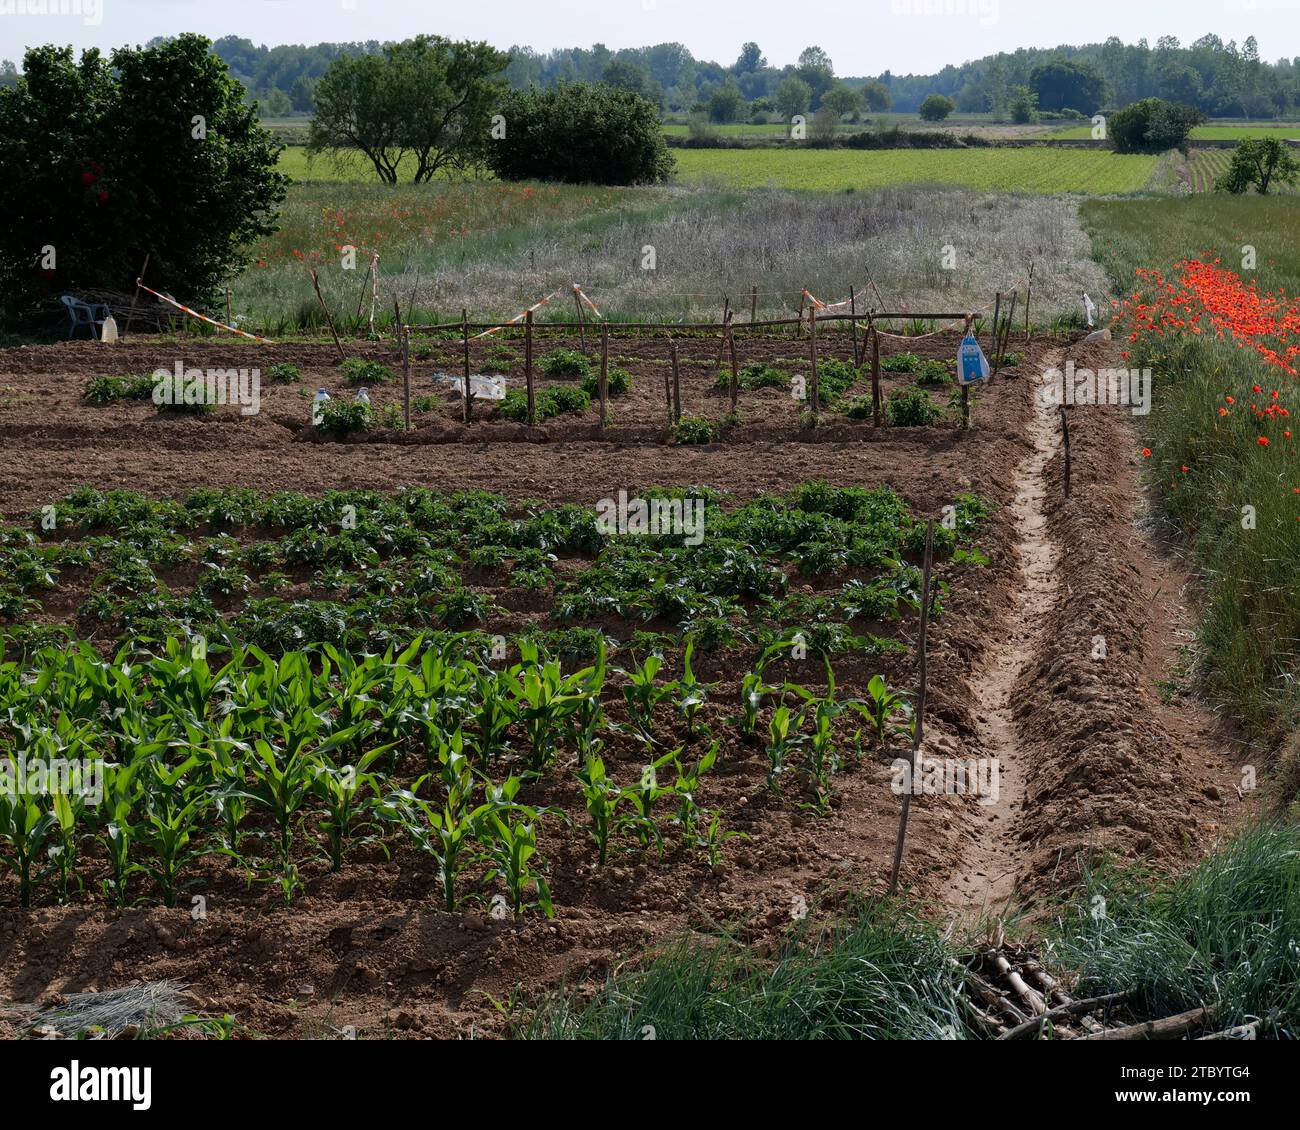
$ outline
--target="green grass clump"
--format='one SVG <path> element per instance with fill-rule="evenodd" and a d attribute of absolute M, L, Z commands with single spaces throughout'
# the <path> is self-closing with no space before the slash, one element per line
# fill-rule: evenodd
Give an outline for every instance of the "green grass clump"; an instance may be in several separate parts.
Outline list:
<path fill-rule="evenodd" d="M 568 995 L 547 1001 L 519 1026 L 518 1036 L 531 1039 L 638 1040 L 652 1034 L 660 1040 L 953 1039 L 966 1035 L 960 989 L 962 974 L 936 930 L 886 903 L 864 908 L 832 929 L 797 928 L 771 962 L 728 940 L 684 940 L 641 969 L 616 974 L 585 1004 Z"/>
<path fill-rule="evenodd" d="M 151 400 L 156 382 L 152 375 L 133 375 L 107 376 L 92 377 L 83 387 L 82 394 L 84 399 L 92 403 L 103 404 L 125 399 L 134 400 Z"/>
<path fill-rule="evenodd" d="M 1151 887 L 1149 878 L 1105 866 L 1087 876 L 1082 896 L 1061 919 L 1050 952 L 1055 961 L 1078 971 L 1077 997 L 1128 990 L 1133 994 L 1129 1004 L 1142 1015 L 1161 1017 L 1209 1004 L 1217 1007 L 1213 1026 L 1221 1030 L 1259 1017 L 1295 1032 L 1300 1025 L 1300 828 L 1291 823 L 1256 825 L 1179 878 Z"/>
<path fill-rule="evenodd" d="M 760 363 L 750 363 L 737 370 L 737 387 L 745 392 L 768 387 L 787 388 L 790 384 L 790 375 L 776 368 Z M 714 390 L 723 391 L 730 389 L 731 374 L 730 369 L 723 367 L 715 379 Z"/>
<path fill-rule="evenodd" d="M 341 368 L 348 383 L 355 387 L 365 386 L 369 387 L 391 382 L 395 379 L 392 370 L 380 363 L 372 360 L 360 358 L 350 358 L 342 362 Z"/>

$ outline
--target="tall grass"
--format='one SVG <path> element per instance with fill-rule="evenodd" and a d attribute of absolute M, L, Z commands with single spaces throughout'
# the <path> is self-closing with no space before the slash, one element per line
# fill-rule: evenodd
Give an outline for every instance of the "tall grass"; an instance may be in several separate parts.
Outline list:
<path fill-rule="evenodd" d="M 1216 1005 L 1215 1027 L 1224 1028 L 1264 1016 L 1288 1032 L 1291 1039 L 1300 1036 L 1300 827 L 1278 824 L 1253 827 L 1179 879 L 1151 889 L 1136 876 L 1104 867 L 1089 876 L 1083 896 L 1061 921 L 1048 952 L 1053 963 L 1078 970 L 1077 997 L 1129 990 L 1129 1006 L 1142 1016 L 1167 1016 L 1204 1005 Z"/>
<path fill-rule="evenodd" d="M 959 992 L 962 976 L 937 931 L 894 906 L 872 903 L 832 931 L 797 930 L 774 960 L 764 960 L 744 947 L 728 941 L 702 940 L 682 941 L 640 970 L 614 975 L 586 1005 L 569 995 L 556 996 L 531 1015 L 516 1035 L 531 1039 L 922 1039 L 963 1038 L 965 1031 Z"/>
<path fill-rule="evenodd" d="M 1294 405 L 1297 380 L 1231 343 L 1168 333 L 1135 349 L 1130 362 L 1152 366 L 1155 385 L 1153 410 L 1146 421 L 1150 481 L 1169 529 L 1187 546 L 1203 580 L 1204 614 L 1200 629 L 1200 666 L 1206 686 L 1235 714 L 1268 736 L 1294 733 L 1300 714 L 1300 504 L 1300 465 L 1296 444 L 1283 437 L 1292 421 L 1257 421 L 1246 406 L 1266 402 L 1275 387 Z M 1259 289 L 1300 290 L 1300 208 L 1277 198 L 1209 196 L 1176 201 L 1088 201 L 1081 213 L 1098 255 L 1113 276 L 1117 291 L 1132 292 L 1136 267 L 1167 269 L 1182 257 L 1222 258 L 1224 265 L 1237 266 L 1246 244 L 1256 248 Z M 1234 396 L 1239 409 L 1220 417 L 1226 396 Z M 1255 524 L 1243 523 L 1243 507 L 1253 507 Z M 1271 440 L 1267 447 L 1257 443 L 1261 433 Z"/>
<path fill-rule="evenodd" d="M 394 293 L 418 321 L 451 322 L 466 308 L 472 320 L 509 318 L 556 288 L 578 281 L 612 320 L 706 320 L 719 318 L 725 297 L 746 313 L 752 286 L 759 288 L 758 316 L 793 317 L 804 286 L 825 301 L 839 301 L 856 285 L 861 309 L 886 304 L 916 309 L 976 309 L 990 302 L 995 288 L 1010 285 L 1035 258 L 1034 311 L 1043 322 L 1075 308 L 1080 290 L 1101 294 L 1105 278 L 1090 258 L 1073 201 L 1041 197 L 1008 201 L 959 188 L 896 188 L 860 193 L 823 194 L 713 188 L 600 189 L 487 183 L 475 185 L 398 187 L 322 184 L 293 186 L 280 232 L 256 249 L 257 262 L 233 285 L 235 308 L 271 336 L 319 328 L 321 320 L 306 268 L 314 263 L 334 319 L 349 331 L 370 314 L 364 255 L 353 272 L 341 270 L 336 247 L 344 243 L 377 248 L 381 255 L 379 325 L 388 324 Z M 566 297 L 537 313 L 541 320 L 572 320 L 574 307 Z M 947 245 L 955 253 L 956 269 L 943 268 Z"/>

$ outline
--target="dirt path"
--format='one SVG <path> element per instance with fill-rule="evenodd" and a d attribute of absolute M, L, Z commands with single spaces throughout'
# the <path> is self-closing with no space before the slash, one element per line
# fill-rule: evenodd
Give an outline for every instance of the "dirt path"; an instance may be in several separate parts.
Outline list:
<path fill-rule="evenodd" d="M 959 914 L 976 916 L 1001 909 L 1013 893 L 1019 866 L 1014 823 L 1025 801 L 1028 766 L 1018 733 L 1014 707 L 1015 693 L 1040 644 L 1057 598 L 1059 550 L 1049 534 L 1045 498 L 1046 469 L 1061 443 L 1054 421 L 1056 410 L 1036 404 L 1030 422 L 1031 453 L 1017 466 L 1011 516 L 1016 531 L 1017 579 L 1012 588 L 1012 605 L 1006 616 L 1007 633 L 971 679 L 977 719 L 980 756 L 998 760 L 999 788 L 996 801 L 978 809 L 978 837 L 943 889 L 943 902 Z M 1060 356 L 1047 358 L 1048 365 L 1061 363 Z"/>

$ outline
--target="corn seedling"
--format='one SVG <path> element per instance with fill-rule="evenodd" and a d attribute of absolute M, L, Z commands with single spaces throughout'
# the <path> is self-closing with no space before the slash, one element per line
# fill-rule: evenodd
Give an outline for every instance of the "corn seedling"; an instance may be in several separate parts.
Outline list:
<path fill-rule="evenodd" d="M 861 714 L 869 724 L 874 744 L 880 749 L 886 748 L 891 738 L 896 735 L 910 735 L 912 731 L 912 710 L 901 693 L 890 690 L 881 675 L 875 675 L 868 681 L 868 697 L 863 701 L 854 701 L 850 705 Z M 895 720 L 901 715 L 903 722 Z"/>
<path fill-rule="evenodd" d="M 778 782 L 780 775 L 785 772 L 789 757 L 800 745 L 799 731 L 802 727 L 805 716 L 803 712 L 795 713 L 787 706 L 783 704 L 776 708 L 769 723 L 766 751 L 769 762 L 767 781 L 768 788 L 777 791 L 779 787 Z"/>
<path fill-rule="evenodd" d="M 513 915 L 518 919 L 528 905 L 536 905 L 548 919 L 555 915 L 548 883 L 538 866 L 536 826 L 544 811 L 514 802 L 521 781 L 511 776 L 499 786 L 488 788 L 489 798 L 480 835 L 486 857 L 493 865 L 484 877 L 487 882 L 500 878 L 506 886 Z M 527 893 L 531 886 L 537 895 L 532 903 L 528 902 Z"/>
<path fill-rule="evenodd" d="M 616 823 L 617 811 L 622 795 L 617 785 L 607 776 L 603 760 L 597 756 L 588 757 L 585 767 L 577 772 L 577 776 L 586 808 L 591 821 L 590 831 L 598 852 L 598 865 L 603 866 L 606 862 L 610 834 Z"/>
<path fill-rule="evenodd" d="M 44 876 L 43 872 L 34 875 L 33 868 L 44 855 L 54 835 L 57 823 L 56 817 L 38 798 L 19 791 L 0 790 L 0 843 L 6 849 L 0 856 L 0 860 L 18 876 L 20 906 L 30 907 L 35 886 Z"/>
<path fill-rule="evenodd" d="M 651 654 L 642 663 L 629 671 L 625 670 L 621 672 L 628 679 L 623 688 L 623 696 L 633 723 L 639 735 L 647 742 L 653 741 L 652 728 L 653 713 L 656 705 L 671 693 L 670 688 L 658 685 L 655 680 L 663 664 L 662 656 Z"/>
<path fill-rule="evenodd" d="M 713 767 L 718 755 L 719 743 L 714 741 L 707 753 L 688 769 L 684 768 L 680 760 L 681 749 L 674 751 L 673 762 L 677 775 L 673 787 L 679 806 L 676 819 L 681 828 L 685 842 L 690 843 L 696 839 L 696 824 L 699 812 L 696 797 L 701 777 Z"/>
<path fill-rule="evenodd" d="M 180 875 L 186 866 L 204 854 L 205 850 L 195 839 L 202 826 L 211 798 L 206 790 L 186 781 L 186 776 L 199 766 L 199 758 L 192 756 L 172 769 L 153 759 L 147 762 L 144 774 L 146 818 L 135 834 L 138 841 L 149 853 L 140 868 L 158 884 L 165 906 L 174 907 L 181 886 Z"/>
<path fill-rule="evenodd" d="M 310 791 L 323 806 L 323 818 L 320 825 L 325 837 L 325 852 L 332 872 L 340 871 L 347 846 L 360 835 L 362 843 L 373 841 L 374 837 L 363 835 L 379 828 L 376 817 L 381 810 L 378 799 L 380 785 L 377 777 L 368 770 L 386 752 L 384 748 L 377 748 L 362 756 L 355 765 L 337 766 L 323 756 L 314 760 Z"/>
<path fill-rule="evenodd" d="M 671 788 L 660 786 L 658 782 L 658 770 L 674 759 L 680 751 L 670 751 L 644 767 L 637 785 L 621 788 L 620 794 L 630 810 L 623 817 L 621 822 L 627 825 L 636 836 L 642 848 L 648 850 L 653 843 L 662 851 L 662 836 L 654 820 L 654 808 L 657 801 L 673 792 Z"/>

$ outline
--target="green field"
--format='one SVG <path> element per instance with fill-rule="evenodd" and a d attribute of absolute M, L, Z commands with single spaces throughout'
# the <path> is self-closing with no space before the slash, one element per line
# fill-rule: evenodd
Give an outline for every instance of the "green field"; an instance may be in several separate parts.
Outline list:
<path fill-rule="evenodd" d="M 1193 128 L 1191 137 L 1195 140 L 1233 141 L 1248 138 L 1277 136 L 1291 138 L 1300 138 L 1300 123 L 1269 122 L 1232 125 L 1211 123 Z M 1052 133 L 1052 137 L 1066 139 L 1086 139 L 1092 136 L 1092 124 L 1071 127 Z"/>
<path fill-rule="evenodd" d="M 679 175 L 686 180 L 714 177 L 739 188 L 765 186 L 833 191 L 915 183 L 958 184 L 985 191 L 1073 192 L 1102 194 L 1136 192 L 1147 186 L 1158 158 L 1093 150 L 1029 148 L 1015 149 L 849 151 L 802 149 L 762 150 L 678 150 Z"/>

